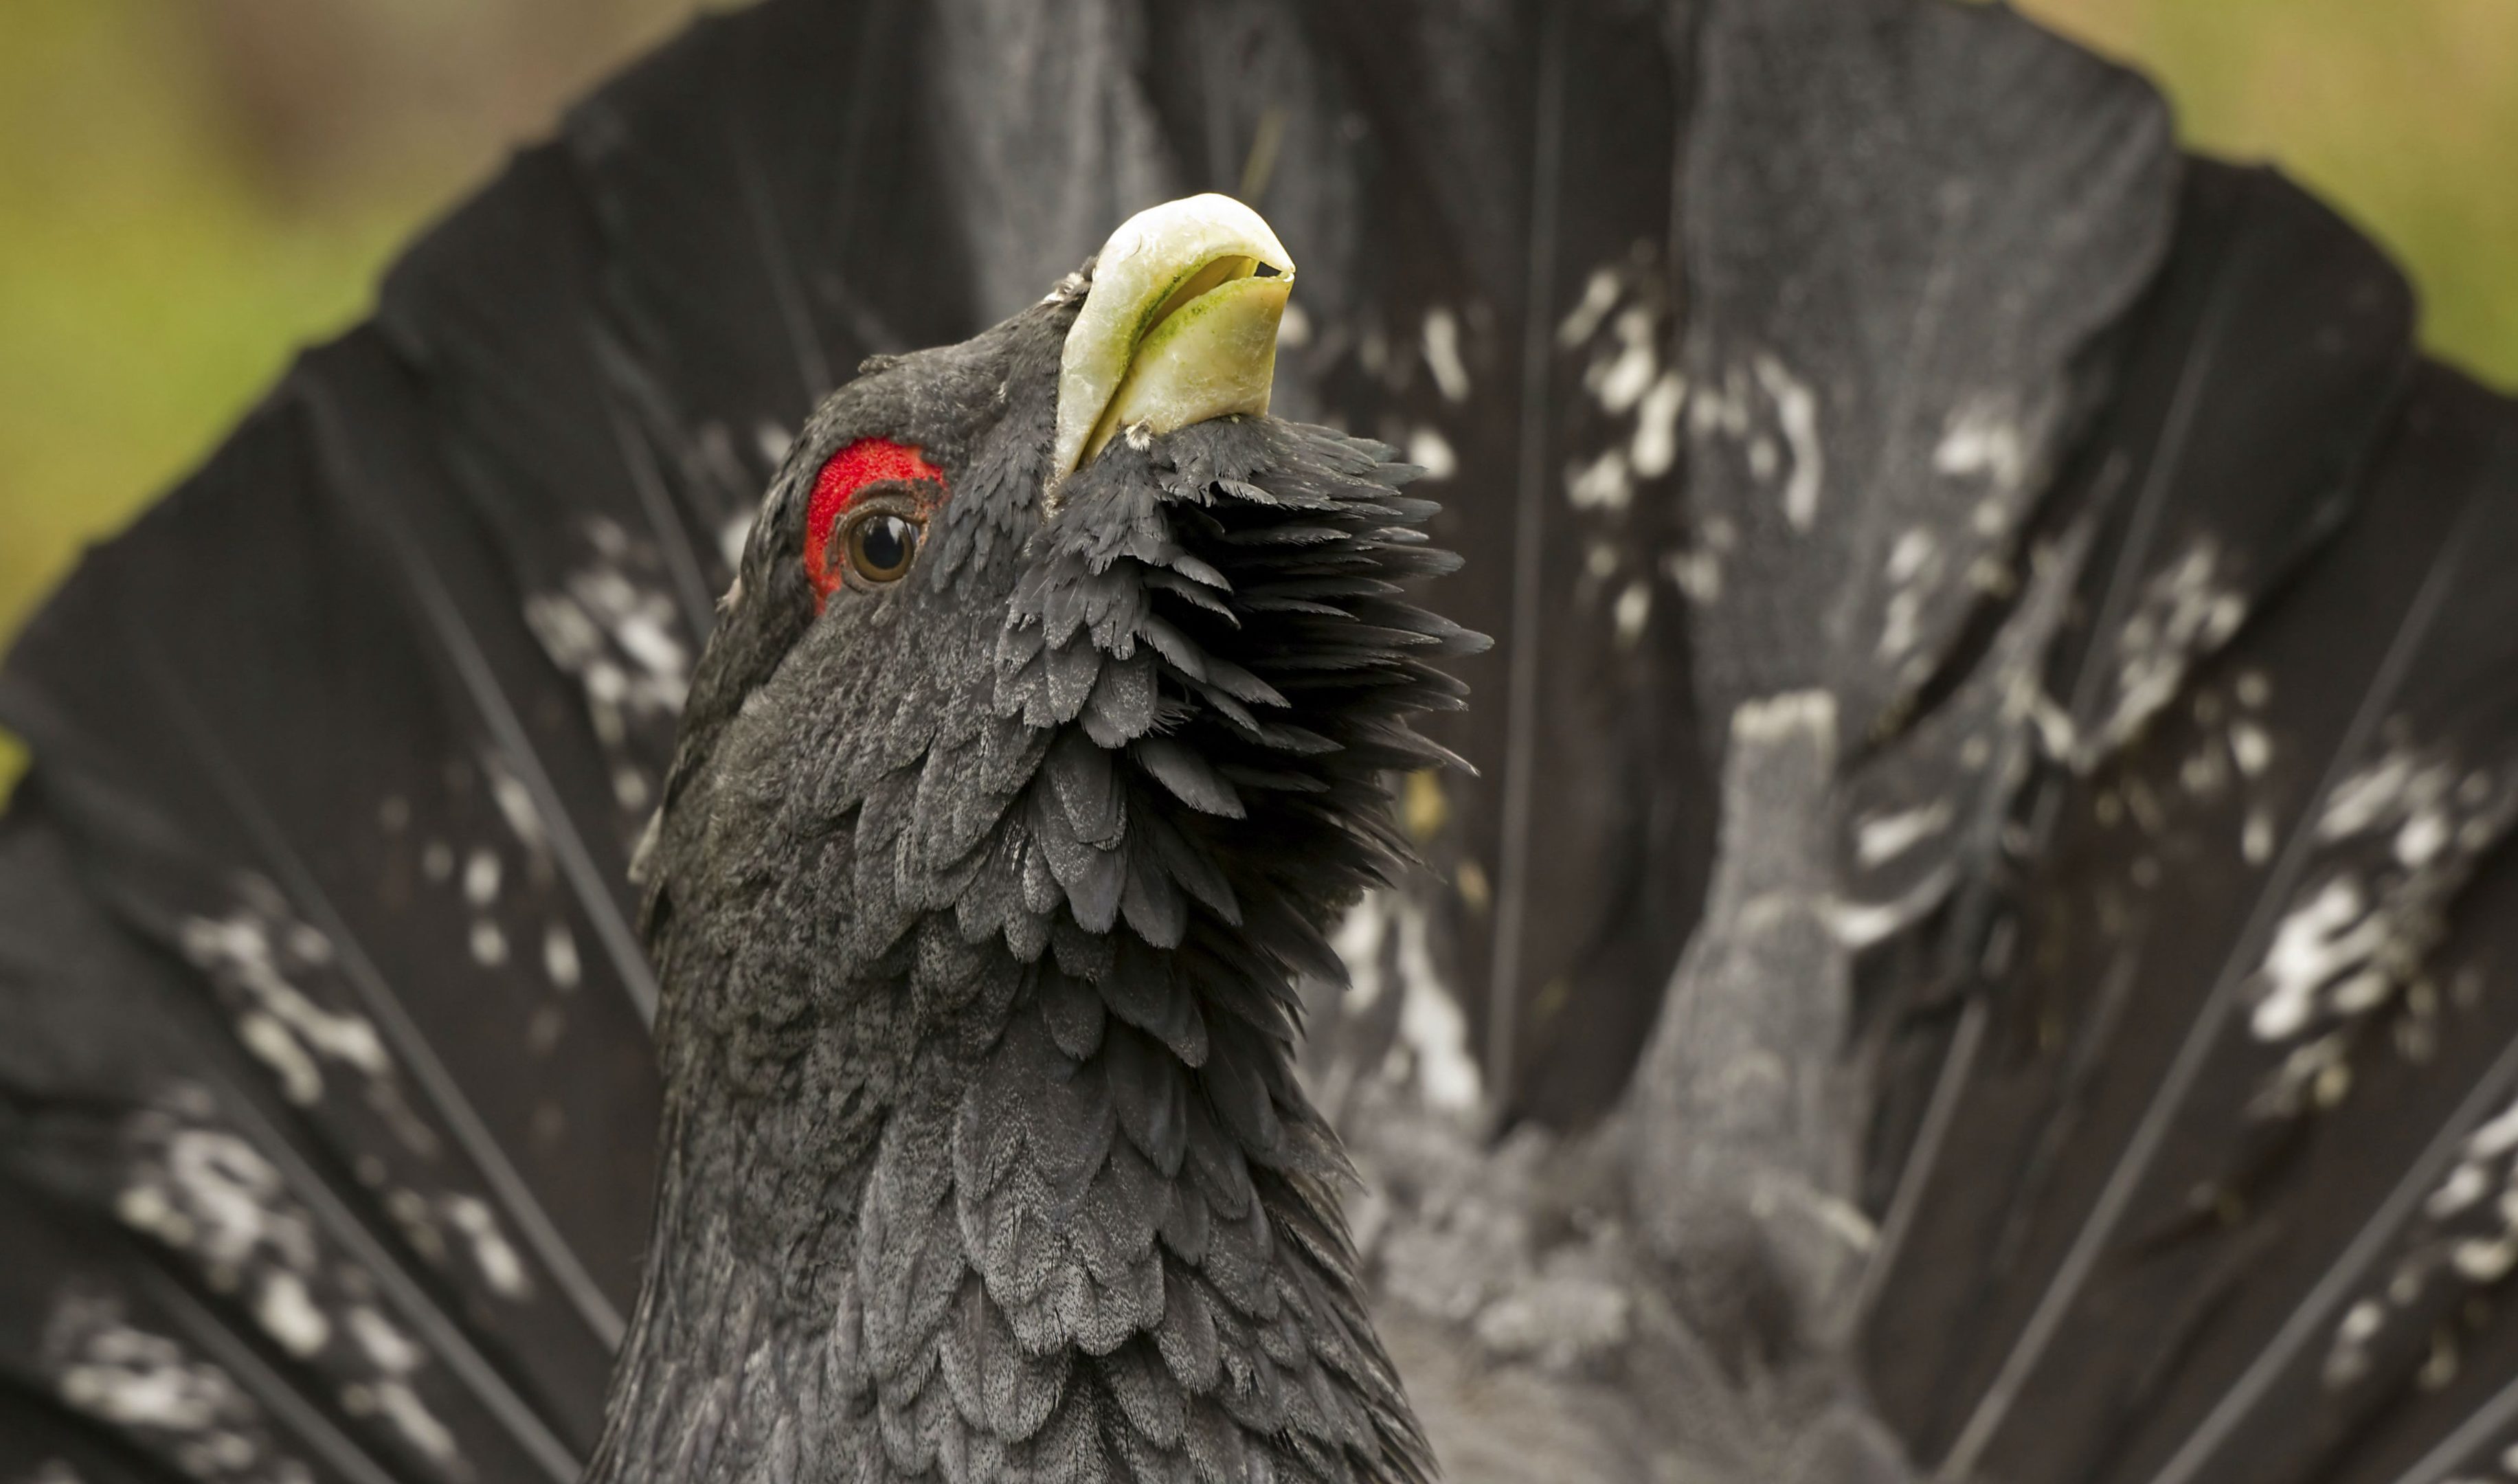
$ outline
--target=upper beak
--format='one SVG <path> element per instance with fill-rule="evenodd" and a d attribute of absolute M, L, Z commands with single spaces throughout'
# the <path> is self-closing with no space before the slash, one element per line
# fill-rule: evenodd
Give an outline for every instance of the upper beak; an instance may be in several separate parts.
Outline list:
<path fill-rule="evenodd" d="M 1210 194 L 1176 200 L 1140 212 L 1115 230 L 1099 255 L 1087 298 L 1064 344 L 1052 484 L 1092 459 L 1117 431 L 1136 426 L 1155 435 L 1227 414 L 1265 414 L 1270 406 L 1277 331 L 1293 281 L 1292 261 L 1262 217 L 1237 199 Z"/>

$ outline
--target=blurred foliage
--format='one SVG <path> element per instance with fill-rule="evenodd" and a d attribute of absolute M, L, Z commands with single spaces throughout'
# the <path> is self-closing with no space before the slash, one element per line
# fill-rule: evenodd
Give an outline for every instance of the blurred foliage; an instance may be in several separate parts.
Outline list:
<path fill-rule="evenodd" d="M 2192 145 L 2218 155 L 2276 162 L 2392 250 L 2421 289 L 2425 341 L 2435 352 L 2506 390 L 2518 390 L 2518 0 L 2021 0 L 2021 9 L 2103 52 L 2133 62 L 2150 73 L 2177 104 L 2181 132 Z"/>
<path fill-rule="evenodd" d="M 111 531 L 207 453 L 304 345 L 360 318 L 383 263 L 427 217 L 492 169 L 510 143 L 547 129 L 558 105 L 683 22 L 696 0 L 0 0 L 0 637 L 11 633 L 87 542 Z M 0 794 L 16 772 L 14 750 L 0 735 Z"/>
<path fill-rule="evenodd" d="M 304 342 L 355 321 L 393 247 L 592 79 L 677 25 L 701 0 L 8 0 L 0 27 L 0 636 L 12 631 L 86 541 L 112 530 L 208 450 Z M 2031 14 L 2153 72 L 2178 102 L 2188 137 L 2218 153 L 2278 159 L 2396 250 L 2423 286 L 2431 344 L 2503 385 L 2518 385 L 2518 0 L 2025 0 Z M 0 737 L 0 790 L 15 770 Z"/>

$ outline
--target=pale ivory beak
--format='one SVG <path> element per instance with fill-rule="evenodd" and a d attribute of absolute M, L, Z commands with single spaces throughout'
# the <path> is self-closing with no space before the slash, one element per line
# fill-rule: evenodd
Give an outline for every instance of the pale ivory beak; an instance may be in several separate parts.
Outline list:
<path fill-rule="evenodd" d="M 1176 200 L 1142 211 L 1117 228 L 1100 253 L 1087 298 L 1064 344 L 1052 485 L 1090 460 L 1121 430 L 1135 428 L 1157 435 L 1227 414 L 1264 415 L 1270 408 L 1277 331 L 1294 278 L 1290 258 L 1261 216 L 1237 200 L 1212 193 Z"/>

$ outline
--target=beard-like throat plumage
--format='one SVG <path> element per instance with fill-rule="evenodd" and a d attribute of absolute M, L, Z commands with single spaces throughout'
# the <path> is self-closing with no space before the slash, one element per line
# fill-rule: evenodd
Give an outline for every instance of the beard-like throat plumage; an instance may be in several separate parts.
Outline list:
<path fill-rule="evenodd" d="M 1344 1158 L 1291 1075 L 1300 975 L 1339 976 L 1325 929 L 1406 853 L 1387 817 L 1390 775 L 1449 759 L 1407 729 L 1411 713 L 1458 705 L 1459 687 L 1428 663 L 1483 642 L 1405 601 L 1398 584 L 1453 566 L 1414 530 L 1431 512 L 1382 447 L 1262 417 L 1223 417 L 1157 438 L 1122 437 L 1068 480 L 997 587 L 973 565 L 968 632 L 925 633 L 875 748 L 805 798 L 730 777 L 690 793 L 723 827 L 672 834 L 745 842 L 722 859 L 673 860 L 673 919 L 662 937 L 669 1126 L 655 1242 L 595 1479 L 1420 1479 L 1431 1461 L 1365 1314 L 1337 1199 Z"/>

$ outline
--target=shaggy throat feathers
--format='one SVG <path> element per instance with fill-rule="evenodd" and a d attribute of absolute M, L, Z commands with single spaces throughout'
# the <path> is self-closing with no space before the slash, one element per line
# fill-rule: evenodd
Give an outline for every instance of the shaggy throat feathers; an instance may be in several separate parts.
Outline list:
<path fill-rule="evenodd" d="M 1431 1474 L 1420 1434 L 1366 1314 L 1336 1192 L 1349 1177 L 1335 1138 L 1292 1076 L 1301 978 L 1343 976 L 1324 936 L 1363 892 L 1396 878 L 1408 849 L 1389 819 L 1388 778 L 1455 760 L 1410 729 L 1414 714 L 1462 704 L 1439 662 L 1485 642 L 1413 604 L 1412 585 L 1456 565 L 1417 529 L 1434 513 L 1387 447 L 1269 416 L 1276 332 L 1294 264 L 1255 212 L 1206 196 L 1144 212 L 1041 302 L 962 344 L 873 362 L 812 415 L 769 493 L 695 684 L 643 879 L 645 927 L 665 989 L 657 1029 L 668 1119 L 649 1271 L 616 1379 L 595 1479 L 1418 1480 Z"/>

